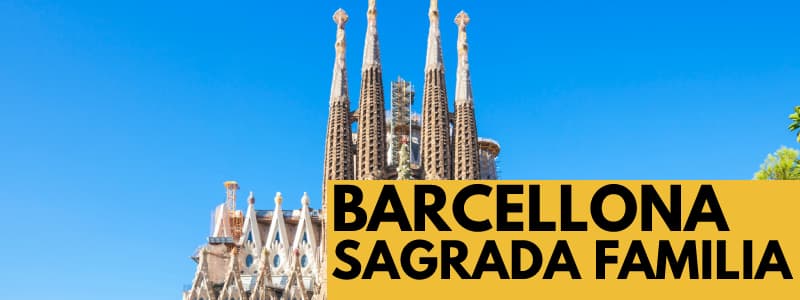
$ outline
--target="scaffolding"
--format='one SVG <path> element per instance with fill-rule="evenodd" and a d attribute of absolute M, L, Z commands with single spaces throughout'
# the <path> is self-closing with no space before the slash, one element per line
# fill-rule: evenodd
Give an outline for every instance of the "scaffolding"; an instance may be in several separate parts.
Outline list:
<path fill-rule="evenodd" d="M 238 182 L 234 181 L 226 181 L 224 185 L 226 189 L 226 199 L 225 206 L 227 214 L 227 220 L 229 225 L 228 229 L 231 236 L 234 242 L 239 240 L 242 234 L 243 222 L 243 216 L 242 212 L 236 210 L 236 194 L 239 188 Z"/>
<path fill-rule="evenodd" d="M 389 165 L 397 167 L 399 163 L 400 151 L 402 144 L 409 143 L 410 135 L 412 128 L 411 105 L 413 105 L 415 93 L 413 85 L 409 82 L 398 76 L 397 80 L 391 83 L 391 118 L 390 127 L 391 131 L 390 150 Z"/>

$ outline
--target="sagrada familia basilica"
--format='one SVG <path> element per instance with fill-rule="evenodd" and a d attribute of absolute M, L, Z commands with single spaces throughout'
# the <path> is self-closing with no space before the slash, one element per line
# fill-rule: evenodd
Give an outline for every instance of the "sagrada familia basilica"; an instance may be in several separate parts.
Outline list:
<path fill-rule="evenodd" d="M 327 299 L 325 228 L 324 182 L 328 180 L 424 179 L 449 180 L 497 179 L 496 160 L 501 147 L 495 141 L 478 137 L 470 77 L 466 28 L 470 18 L 462 11 L 454 18 L 458 31 L 458 61 L 454 113 L 449 110 L 439 24 L 440 17 L 437 0 L 431 0 L 428 13 L 430 21 L 421 116 L 409 110 L 414 98 L 413 86 L 401 79 L 391 84 L 391 110 L 387 113 L 377 27 L 377 13 L 375 0 L 369 0 L 366 35 L 361 72 L 361 85 L 358 108 L 351 110 L 347 83 L 345 29 L 349 16 L 340 8 L 333 17 L 337 27 L 334 64 L 325 149 L 322 210 L 313 210 L 307 194 L 301 200 L 302 208 L 298 210 L 283 210 L 283 200 L 279 192 L 274 199 L 274 210 L 256 210 L 254 195 L 250 194 L 246 211 L 236 209 L 238 184 L 233 181 L 225 182 L 226 200 L 215 209 L 212 216 L 212 232 L 205 243 L 191 257 L 198 264 L 194 278 L 183 294 L 183 300 L 262 300 Z M 357 129 L 353 132 L 353 122 Z"/>

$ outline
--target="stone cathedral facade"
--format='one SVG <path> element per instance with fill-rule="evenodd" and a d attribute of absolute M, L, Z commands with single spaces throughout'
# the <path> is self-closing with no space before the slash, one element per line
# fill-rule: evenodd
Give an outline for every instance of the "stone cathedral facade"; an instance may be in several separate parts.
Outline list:
<path fill-rule="evenodd" d="M 300 199 L 302 207 L 298 210 L 283 210 L 283 199 L 279 192 L 274 199 L 274 210 L 256 210 L 254 195 L 250 194 L 246 211 L 236 209 L 238 183 L 231 181 L 225 183 L 226 200 L 213 211 L 211 231 L 206 243 L 198 248 L 192 256 L 198 266 L 191 284 L 184 289 L 183 300 L 262 300 L 327 299 L 326 254 L 324 229 L 326 204 L 324 183 L 328 180 L 362 180 L 399 179 L 456 180 L 497 179 L 496 162 L 500 149 L 498 142 L 478 137 L 468 58 L 467 29 L 470 18 L 462 11 L 456 17 L 458 62 L 454 101 L 455 112 L 450 113 L 440 34 L 440 19 L 437 0 L 431 0 L 428 12 L 430 23 L 426 56 L 421 118 L 408 109 L 387 113 L 378 34 L 376 0 L 368 0 L 367 25 L 361 72 L 361 82 L 357 109 L 351 110 L 347 79 L 345 25 L 350 17 L 340 8 L 333 16 L 336 27 L 335 57 L 330 96 L 323 171 L 323 195 L 321 211 L 312 209 L 307 194 Z M 412 98 L 394 102 L 410 105 L 414 93 L 396 93 L 395 86 L 408 87 L 408 83 L 400 80 L 393 84 L 392 98 L 398 95 Z"/>

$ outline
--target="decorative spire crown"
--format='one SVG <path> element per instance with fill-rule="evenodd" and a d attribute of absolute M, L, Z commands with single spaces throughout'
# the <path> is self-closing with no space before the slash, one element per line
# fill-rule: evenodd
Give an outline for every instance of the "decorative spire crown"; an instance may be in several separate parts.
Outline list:
<path fill-rule="evenodd" d="M 333 18 L 334 22 L 339 25 L 339 28 L 344 27 L 345 23 L 349 20 L 349 17 L 345 10 L 341 8 L 340 8 L 334 13 Z"/>
<path fill-rule="evenodd" d="M 468 56 L 468 48 L 466 26 L 471 20 L 466 12 L 461 11 L 454 20 L 459 29 L 457 46 L 458 50 L 458 64 L 457 73 L 456 94 L 455 98 L 456 104 L 467 102 L 473 102 L 472 90 L 471 86 Z"/>
<path fill-rule="evenodd" d="M 340 8 L 333 15 L 333 19 L 337 26 L 337 33 L 335 45 L 335 51 L 336 53 L 334 65 L 333 78 L 331 88 L 331 103 L 337 102 L 348 101 L 347 96 L 347 84 L 346 77 L 345 54 L 346 49 L 345 32 L 345 24 L 349 21 L 349 16 L 344 10 Z"/>
<path fill-rule="evenodd" d="M 337 34 L 337 38 L 335 46 L 337 54 L 343 54 L 346 46 L 345 37 L 345 25 L 349 19 L 349 17 L 345 11 L 340 8 L 333 14 L 333 19 L 338 26 Z"/>
<path fill-rule="evenodd" d="M 458 25 L 460 29 L 466 27 L 466 26 L 470 21 L 469 15 L 464 11 L 462 9 L 457 15 L 454 21 Z"/>
<path fill-rule="evenodd" d="M 462 11 L 458 13 L 454 21 L 456 25 L 457 25 L 459 29 L 458 38 L 458 50 L 459 56 L 465 56 L 468 50 L 466 28 L 467 24 L 470 22 L 470 18 L 468 14 L 462 10 Z"/>

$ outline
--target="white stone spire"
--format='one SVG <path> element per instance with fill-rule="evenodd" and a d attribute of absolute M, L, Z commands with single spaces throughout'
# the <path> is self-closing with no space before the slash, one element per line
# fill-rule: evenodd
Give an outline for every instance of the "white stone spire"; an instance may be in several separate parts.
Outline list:
<path fill-rule="evenodd" d="M 466 27 L 470 20 L 469 16 L 466 12 L 462 11 L 455 17 L 455 22 L 459 29 L 457 46 L 458 52 L 458 59 L 457 76 L 455 100 L 456 104 L 463 102 L 473 102 L 473 98 L 472 91 L 468 58 L 468 48 Z"/>
<path fill-rule="evenodd" d="M 470 76 L 466 27 L 470 20 L 468 15 L 462 10 L 456 17 L 454 21 L 459 29 L 457 47 L 458 45 L 458 62 L 455 101 L 454 152 L 454 179 L 459 180 L 476 180 L 480 178 L 479 148 L 477 134 L 477 126 L 475 121 L 474 104 Z"/>
<path fill-rule="evenodd" d="M 349 18 L 346 12 L 342 9 L 338 9 L 333 16 L 333 19 L 338 26 L 336 44 L 335 42 L 336 55 L 332 79 L 330 101 L 331 103 L 340 102 L 349 102 L 347 83 L 347 76 L 345 60 L 345 52 L 346 48 L 345 35 L 345 25 Z"/>
<path fill-rule="evenodd" d="M 439 19 L 438 0 L 430 0 L 429 17 L 430 23 L 428 39 L 428 45 L 426 57 L 426 71 L 427 71 L 433 68 L 439 68 L 443 69 L 443 63 L 441 43 L 441 36 L 439 26 Z"/>
<path fill-rule="evenodd" d="M 345 36 L 345 25 L 349 18 L 345 10 L 339 9 L 333 14 L 333 19 L 337 25 L 337 34 L 335 46 L 336 54 L 333 71 L 329 104 L 329 114 L 326 139 L 323 180 L 323 195 L 325 194 L 324 186 L 326 180 L 343 180 L 352 179 L 353 175 L 351 142 L 352 136 L 350 126 L 350 102 L 348 90 L 347 73 L 345 58 L 346 47 Z M 324 195 L 321 208 L 326 209 L 326 203 Z"/>
<path fill-rule="evenodd" d="M 368 19 L 362 66 L 362 72 L 366 69 L 372 66 L 380 65 L 380 54 L 377 29 L 377 17 L 376 0 L 369 0 L 369 5 L 367 13 L 367 19 Z"/>

